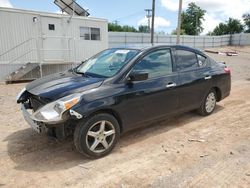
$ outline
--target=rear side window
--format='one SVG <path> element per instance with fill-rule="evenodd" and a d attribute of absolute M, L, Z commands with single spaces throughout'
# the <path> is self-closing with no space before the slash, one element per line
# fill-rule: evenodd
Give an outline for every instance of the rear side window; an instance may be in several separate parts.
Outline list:
<path fill-rule="evenodd" d="M 197 68 L 198 66 L 198 64 L 196 54 L 190 51 L 184 50 L 176 50 L 176 58 L 177 66 L 178 70 L 183 70 Z"/>
<path fill-rule="evenodd" d="M 172 62 L 171 53 L 169 49 L 162 49 L 164 50 L 159 50 L 152 52 L 147 55 L 140 61 L 134 66 L 133 70 L 136 71 L 143 71 L 148 72 L 149 76 L 149 78 L 153 78 L 158 77 L 165 76 L 171 73 L 172 73 Z"/>
<path fill-rule="evenodd" d="M 197 54 L 198 63 L 199 67 L 203 67 L 207 66 L 207 58 L 201 55 Z"/>

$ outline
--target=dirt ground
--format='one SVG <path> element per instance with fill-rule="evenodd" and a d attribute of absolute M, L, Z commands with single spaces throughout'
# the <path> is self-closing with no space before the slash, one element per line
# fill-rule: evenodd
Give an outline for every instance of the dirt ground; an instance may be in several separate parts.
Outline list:
<path fill-rule="evenodd" d="M 140 129 L 123 135 L 117 146 L 111 154 L 103 158 L 95 160 L 90 160 L 77 153 L 71 140 L 59 143 L 43 135 L 36 134 L 25 122 L 20 111 L 20 106 L 15 103 L 15 96 L 26 84 L 0 85 L 0 187 L 119 187 L 234 187 L 250 187 L 250 47 L 239 48 L 229 47 L 239 51 L 239 56 L 232 57 L 210 54 L 217 60 L 226 61 L 232 71 L 232 89 L 230 97 L 218 103 L 215 113 L 207 117 L 201 117 L 193 112 L 183 114 L 165 121 L 157 122 L 146 128 Z"/>

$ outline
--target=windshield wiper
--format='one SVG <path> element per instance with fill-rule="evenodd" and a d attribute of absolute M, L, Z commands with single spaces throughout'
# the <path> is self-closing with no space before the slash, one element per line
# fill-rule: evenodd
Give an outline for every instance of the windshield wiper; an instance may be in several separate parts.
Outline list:
<path fill-rule="evenodd" d="M 73 69 L 73 72 L 77 73 L 75 74 L 80 74 L 84 76 L 85 77 L 89 77 L 89 75 L 88 75 L 84 72 L 77 71 L 77 68 Z"/>

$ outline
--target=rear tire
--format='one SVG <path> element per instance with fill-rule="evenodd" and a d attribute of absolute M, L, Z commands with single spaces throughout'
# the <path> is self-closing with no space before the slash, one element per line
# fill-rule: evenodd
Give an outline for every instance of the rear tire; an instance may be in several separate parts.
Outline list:
<path fill-rule="evenodd" d="M 113 116 L 109 114 L 104 113 L 102 114 L 97 114 L 84 121 L 80 122 L 76 127 L 75 131 L 74 132 L 74 143 L 77 150 L 84 155 L 91 158 L 99 158 L 104 156 L 111 152 L 115 145 L 119 139 L 120 135 L 120 130 L 118 122 Z"/>
<path fill-rule="evenodd" d="M 199 109 L 198 108 L 198 113 L 203 116 L 207 116 L 213 113 L 214 109 L 215 109 L 217 96 L 216 91 L 213 89 L 209 91 L 209 92 L 203 100 L 201 105 Z"/>

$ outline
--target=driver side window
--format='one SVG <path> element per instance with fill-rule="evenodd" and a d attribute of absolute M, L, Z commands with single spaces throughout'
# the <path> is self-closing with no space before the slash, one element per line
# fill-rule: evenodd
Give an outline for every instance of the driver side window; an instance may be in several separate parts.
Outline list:
<path fill-rule="evenodd" d="M 154 78 L 168 75 L 168 74 L 172 73 L 172 61 L 170 49 L 162 49 L 150 53 L 144 57 L 134 66 L 133 71 L 143 71 L 148 73 L 149 78 Z"/>

